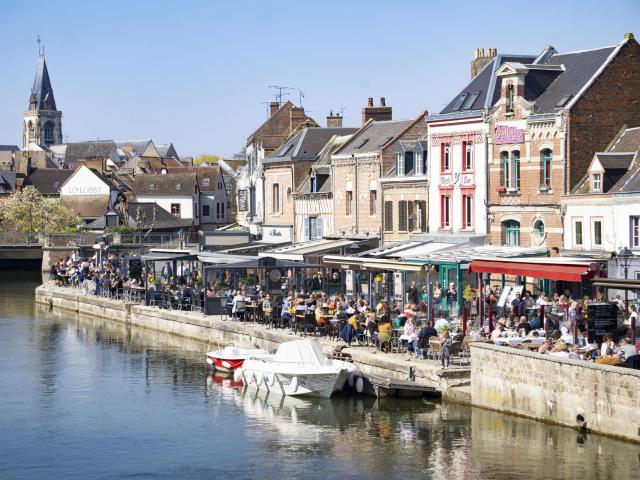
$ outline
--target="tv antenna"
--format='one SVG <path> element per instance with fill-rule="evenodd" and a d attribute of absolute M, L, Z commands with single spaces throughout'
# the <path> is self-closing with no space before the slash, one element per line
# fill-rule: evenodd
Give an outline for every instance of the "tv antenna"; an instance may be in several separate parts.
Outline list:
<path fill-rule="evenodd" d="M 301 99 L 305 98 L 305 96 L 304 92 L 300 89 L 298 87 L 299 99 L 299 106 L 302 107 L 303 105 L 303 100 Z"/>
<path fill-rule="evenodd" d="M 283 86 L 269 85 L 269 88 L 272 88 L 278 90 L 278 92 L 275 96 L 279 104 L 283 103 L 282 102 L 283 91 L 288 90 L 295 90 L 295 88 L 291 87 Z M 288 95 L 288 93 L 284 93 L 284 95 Z"/>

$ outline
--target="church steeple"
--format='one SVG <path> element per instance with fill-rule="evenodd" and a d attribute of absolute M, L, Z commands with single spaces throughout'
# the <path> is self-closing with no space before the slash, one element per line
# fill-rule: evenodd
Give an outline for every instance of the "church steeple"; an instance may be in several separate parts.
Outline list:
<path fill-rule="evenodd" d="M 29 110 L 23 113 L 23 147 L 27 147 L 31 144 L 43 146 L 62 143 L 62 129 L 61 124 L 62 112 L 57 110 L 56 104 L 45 58 L 44 48 L 40 49 L 35 79 L 29 98 Z M 40 46 L 40 38 L 37 42 Z"/>

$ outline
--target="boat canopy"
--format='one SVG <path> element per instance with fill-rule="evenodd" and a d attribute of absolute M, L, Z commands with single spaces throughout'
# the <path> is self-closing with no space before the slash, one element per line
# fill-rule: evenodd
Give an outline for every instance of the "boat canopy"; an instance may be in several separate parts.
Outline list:
<path fill-rule="evenodd" d="M 309 339 L 310 340 L 301 340 L 285 342 L 279 346 L 274 357 L 274 361 L 285 363 L 299 363 L 310 364 L 316 366 L 326 366 L 332 364 L 324 354 L 318 341 Z"/>

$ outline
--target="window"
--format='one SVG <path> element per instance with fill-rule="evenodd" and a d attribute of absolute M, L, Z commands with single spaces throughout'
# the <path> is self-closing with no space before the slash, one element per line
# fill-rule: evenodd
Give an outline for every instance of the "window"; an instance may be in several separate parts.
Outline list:
<path fill-rule="evenodd" d="M 177 183 L 176 185 L 176 189 L 179 190 L 180 190 L 182 186 L 181 183 Z"/>
<path fill-rule="evenodd" d="M 345 205 L 346 211 L 346 215 L 350 216 L 352 213 L 353 191 L 347 191 L 346 194 L 346 207 Z"/>
<path fill-rule="evenodd" d="M 384 230 L 388 232 L 393 232 L 393 201 L 384 201 Z"/>
<path fill-rule="evenodd" d="M 593 247 L 602 247 L 602 220 L 593 220 L 592 227 L 593 225 L 593 234 L 592 241 Z"/>
<path fill-rule="evenodd" d="M 398 201 L 398 216 L 399 222 L 398 227 L 398 231 L 407 231 L 407 201 Z"/>
<path fill-rule="evenodd" d="M 377 190 L 372 189 L 371 191 L 370 189 L 370 215 L 373 216 L 377 214 Z"/>
<path fill-rule="evenodd" d="M 510 184 L 510 177 L 511 177 L 510 173 L 509 158 L 509 153 L 504 150 L 501 154 L 501 184 L 503 188 L 509 188 Z"/>
<path fill-rule="evenodd" d="M 424 170 L 423 153 L 421 152 L 415 152 L 415 174 L 418 175 L 422 175 L 424 174 Z"/>
<path fill-rule="evenodd" d="M 541 153 L 541 190 L 551 190 L 552 159 L 552 151 L 549 149 L 544 149 Z"/>
<path fill-rule="evenodd" d="M 591 183 L 591 187 L 592 191 L 594 191 L 598 192 L 602 190 L 602 178 L 600 173 L 593 173 L 591 177 L 592 182 Z"/>
<path fill-rule="evenodd" d="M 217 185 L 217 189 L 219 190 L 223 190 L 224 187 L 223 180 L 218 180 Z"/>
<path fill-rule="evenodd" d="M 511 176 L 512 184 L 512 188 L 520 190 L 520 152 L 517 150 L 511 152 L 511 159 L 512 167 L 513 171 Z"/>
<path fill-rule="evenodd" d="M 220 218 L 223 219 L 225 218 L 225 205 L 226 204 L 222 203 L 220 205 L 221 209 L 220 207 L 221 214 L 220 212 Z"/>
<path fill-rule="evenodd" d="M 281 213 L 280 206 L 280 184 L 276 183 L 275 182 L 272 186 L 272 213 L 276 214 Z"/>
<path fill-rule="evenodd" d="M 404 155 L 400 153 L 398 154 L 397 155 L 397 176 L 401 176 L 405 174 L 404 165 Z"/>
<path fill-rule="evenodd" d="M 210 216 L 210 206 L 208 205 L 203 205 L 202 208 L 202 215 L 203 217 L 207 217 Z"/>
<path fill-rule="evenodd" d="M 479 97 L 480 93 L 479 91 L 474 91 L 465 103 L 463 107 L 463 110 L 467 110 L 472 108 L 474 104 L 478 97 Z"/>
<path fill-rule="evenodd" d="M 149 186 L 149 190 L 155 190 L 155 185 L 154 183 L 150 183 Z"/>
<path fill-rule="evenodd" d="M 417 222 L 415 221 L 416 219 L 414 211 L 414 202 L 409 201 L 408 203 L 407 201 L 407 213 L 408 231 L 411 232 L 415 230 L 415 226 Z"/>
<path fill-rule="evenodd" d="M 54 127 L 53 122 L 49 121 L 45 123 L 44 130 L 44 140 L 45 144 L 49 144 L 54 142 Z"/>
<path fill-rule="evenodd" d="M 450 144 L 446 143 L 447 144 L 441 144 L 441 171 L 444 172 L 449 172 L 450 170 Z"/>
<path fill-rule="evenodd" d="M 322 222 L 322 218 L 318 217 L 309 217 L 304 219 L 304 240 L 314 240 L 321 239 L 323 235 Z"/>
<path fill-rule="evenodd" d="M 537 220 L 534 225 L 534 232 L 540 241 L 544 238 L 545 234 L 545 228 L 544 224 L 541 220 Z"/>
<path fill-rule="evenodd" d="M 220 217 L 220 210 L 221 204 L 218 202 L 216 202 L 216 219 L 219 219 Z"/>
<path fill-rule="evenodd" d="M 640 216 L 630 216 L 630 241 L 629 243 L 633 249 L 634 248 L 640 247 Z"/>
<path fill-rule="evenodd" d="M 255 186 L 251 186 L 249 189 L 249 203 L 250 201 L 249 207 L 250 207 L 249 211 L 250 217 L 254 217 L 256 214 L 256 199 Z"/>
<path fill-rule="evenodd" d="M 210 186 L 210 178 L 208 177 L 206 177 L 202 179 L 202 185 L 207 187 Z"/>
<path fill-rule="evenodd" d="M 405 152 L 404 157 L 404 174 L 413 174 L 414 166 L 414 156 L 413 152 Z"/>
<path fill-rule="evenodd" d="M 464 229 L 468 229 L 473 228 L 473 196 L 466 194 L 462 196 L 463 204 L 463 225 L 462 225 Z"/>
<path fill-rule="evenodd" d="M 463 170 L 468 171 L 473 169 L 473 142 L 462 142 L 463 162 Z"/>
<path fill-rule="evenodd" d="M 514 106 L 514 88 L 512 84 L 507 85 L 507 105 L 506 109 L 507 113 L 509 113 L 513 112 Z"/>
<path fill-rule="evenodd" d="M 509 246 L 520 246 L 520 222 L 513 220 L 509 220 L 504 222 L 503 223 L 503 244 Z"/>
<path fill-rule="evenodd" d="M 314 175 L 314 177 L 310 177 L 310 193 L 316 193 L 317 191 L 317 179 Z"/>
<path fill-rule="evenodd" d="M 427 214 L 426 201 L 416 201 L 416 216 L 418 223 L 417 230 L 423 233 L 427 231 Z"/>
<path fill-rule="evenodd" d="M 463 103 L 466 99 L 468 97 L 468 93 L 464 92 L 466 93 L 462 93 L 457 99 L 453 107 L 452 106 L 452 110 L 456 111 L 460 109 Z"/>
<path fill-rule="evenodd" d="M 171 203 L 171 214 L 175 216 L 180 217 L 181 213 L 181 205 L 178 203 Z"/>
<path fill-rule="evenodd" d="M 574 245 L 577 246 L 582 246 L 583 244 L 583 222 L 579 220 L 575 220 L 574 223 Z"/>
<path fill-rule="evenodd" d="M 442 229 L 450 228 L 451 224 L 450 222 L 451 214 L 451 196 L 447 195 L 441 195 L 441 201 L 440 216 L 441 220 L 440 224 Z"/>
<path fill-rule="evenodd" d="M 216 219 L 222 220 L 225 216 L 225 204 L 221 202 L 217 202 L 216 205 Z"/>

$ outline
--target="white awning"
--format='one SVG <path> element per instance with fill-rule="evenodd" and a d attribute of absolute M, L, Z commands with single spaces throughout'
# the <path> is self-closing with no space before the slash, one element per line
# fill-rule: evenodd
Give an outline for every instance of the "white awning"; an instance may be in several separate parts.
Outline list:
<path fill-rule="evenodd" d="M 325 252 L 337 249 L 357 243 L 356 241 L 348 239 L 324 239 L 314 240 L 264 251 L 259 253 L 259 257 L 270 257 L 283 260 L 304 261 L 306 256 L 313 255 L 319 255 Z"/>
<path fill-rule="evenodd" d="M 404 258 L 408 258 L 419 257 L 433 252 L 451 248 L 456 246 L 456 244 L 449 243 L 435 242 L 430 242 L 428 243 L 423 243 L 419 245 L 400 251 L 396 253 L 391 253 L 387 256 L 393 257 Z"/>

